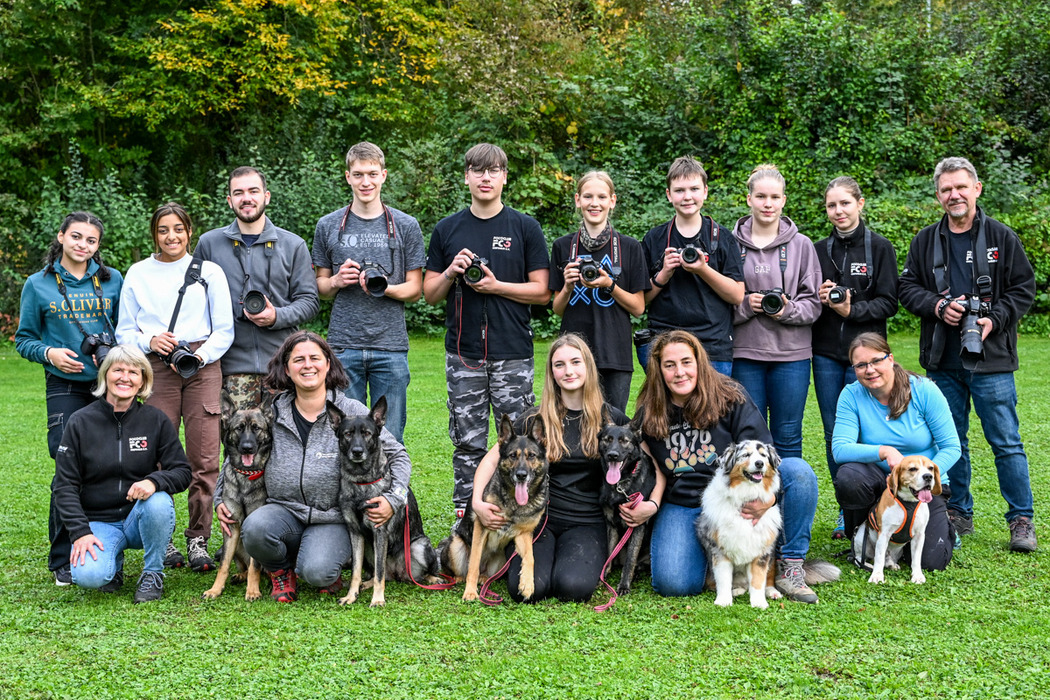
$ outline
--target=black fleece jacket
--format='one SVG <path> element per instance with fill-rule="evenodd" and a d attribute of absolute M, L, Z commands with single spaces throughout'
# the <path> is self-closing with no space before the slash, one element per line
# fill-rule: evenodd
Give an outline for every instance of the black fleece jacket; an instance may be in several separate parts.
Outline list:
<path fill-rule="evenodd" d="M 1018 370 L 1017 339 L 1017 323 L 1033 304 L 1036 286 L 1034 272 L 1017 234 L 1007 226 L 987 215 L 978 207 L 971 233 L 971 251 L 976 248 L 976 233 L 979 225 L 984 227 L 987 247 L 983 254 L 987 256 L 992 283 L 992 292 L 988 316 L 992 321 L 992 329 L 984 343 L 985 359 L 970 367 L 965 359 L 964 366 L 980 373 L 1010 372 Z M 913 238 L 900 280 L 899 294 L 902 305 L 921 319 L 920 363 L 927 370 L 937 370 L 943 358 L 934 355 L 933 348 L 945 346 L 934 342 L 936 334 L 959 333 L 960 329 L 945 323 L 936 314 L 936 306 L 942 297 L 937 288 L 933 266 L 936 236 L 942 236 L 946 256 L 950 252 L 948 220 L 946 214 L 938 223 L 924 228 Z"/>
<path fill-rule="evenodd" d="M 152 481 L 158 490 L 173 494 L 187 490 L 191 477 L 190 466 L 175 429 L 165 414 L 158 409 L 135 401 L 126 413 L 118 415 L 104 397 L 72 414 L 67 424 L 56 457 L 56 476 L 53 487 L 56 508 L 73 541 L 92 532 L 88 521 L 115 522 L 125 519 L 135 504 L 126 498 L 131 485 L 144 479 Z"/>

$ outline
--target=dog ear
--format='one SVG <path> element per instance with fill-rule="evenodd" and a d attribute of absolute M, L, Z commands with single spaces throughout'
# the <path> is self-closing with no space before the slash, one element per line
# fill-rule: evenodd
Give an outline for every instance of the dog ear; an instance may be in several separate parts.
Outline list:
<path fill-rule="evenodd" d="M 345 414 L 333 401 L 329 400 L 326 403 L 326 410 L 328 418 L 333 430 L 338 430 L 340 424 L 345 417 Z"/>
<path fill-rule="evenodd" d="M 259 403 L 260 409 L 268 421 L 272 423 L 275 419 L 275 414 L 273 405 L 274 395 L 265 390 L 260 391 Z"/>
<path fill-rule="evenodd" d="M 899 464 L 898 467 L 892 469 L 887 477 L 887 489 L 896 496 L 899 486 L 899 479 L 898 475 L 899 471 Z"/>
<path fill-rule="evenodd" d="M 727 446 L 719 458 L 719 465 L 723 467 L 727 473 L 729 472 L 736 460 L 737 444 L 733 443 Z"/>
<path fill-rule="evenodd" d="M 384 394 L 375 403 L 370 413 L 370 417 L 377 426 L 381 431 L 385 424 L 387 409 L 387 402 Z"/>
<path fill-rule="evenodd" d="M 782 461 L 780 456 L 773 444 L 770 443 L 765 445 L 770 462 L 771 467 L 774 469 L 778 469 Z"/>
<path fill-rule="evenodd" d="M 498 440 L 500 444 L 504 444 L 510 441 L 515 436 L 513 422 L 507 414 L 503 414 L 499 425 Z"/>
<path fill-rule="evenodd" d="M 232 398 L 226 389 L 222 389 L 220 394 L 221 416 L 221 422 L 224 432 L 229 419 L 236 410 L 236 406 L 233 401 Z"/>
<path fill-rule="evenodd" d="M 931 460 L 930 463 L 932 467 L 934 476 L 934 484 L 932 490 L 932 495 L 940 495 L 942 492 L 942 488 L 939 468 L 938 465 Z"/>
<path fill-rule="evenodd" d="M 536 415 L 531 422 L 530 429 L 530 437 L 541 446 L 545 445 L 545 427 L 542 420 L 539 415 Z"/>

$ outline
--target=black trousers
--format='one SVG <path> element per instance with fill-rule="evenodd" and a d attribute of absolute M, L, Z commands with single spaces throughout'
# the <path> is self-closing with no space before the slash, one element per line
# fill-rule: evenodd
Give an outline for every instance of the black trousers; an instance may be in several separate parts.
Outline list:
<path fill-rule="evenodd" d="M 46 380 L 47 440 L 50 457 L 54 459 L 60 444 L 65 425 L 72 413 L 94 402 L 96 398 L 91 394 L 94 382 L 75 382 L 57 376 L 45 371 Z M 70 564 L 71 544 L 68 533 L 56 510 L 52 491 L 50 498 L 48 526 L 50 547 L 48 562 L 48 568 L 53 571 Z"/>
<path fill-rule="evenodd" d="M 834 481 L 836 497 L 843 512 L 846 536 L 851 542 L 857 529 L 867 519 L 870 509 L 876 504 L 887 485 L 887 475 L 878 464 L 850 462 L 840 465 Z M 949 486 L 943 485 L 941 495 L 936 495 L 928 505 L 929 517 L 922 557 L 922 570 L 944 570 L 950 562 L 956 535 L 947 516 L 947 502 L 951 492 Z M 901 561 L 910 564 L 910 545 L 905 547 Z"/>
<path fill-rule="evenodd" d="M 515 556 L 508 571 L 508 586 L 512 599 L 518 602 L 535 602 L 551 597 L 567 602 L 584 602 L 590 599 L 598 584 L 602 567 L 608 555 L 606 527 L 604 523 L 578 525 L 562 522 L 551 518 L 533 546 L 535 565 L 534 572 L 535 592 L 528 601 L 523 601 L 518 589 L 520 578 L 521 558 Z M 512 544 L 508 549 L 508 556 L 515 551 Z"/>

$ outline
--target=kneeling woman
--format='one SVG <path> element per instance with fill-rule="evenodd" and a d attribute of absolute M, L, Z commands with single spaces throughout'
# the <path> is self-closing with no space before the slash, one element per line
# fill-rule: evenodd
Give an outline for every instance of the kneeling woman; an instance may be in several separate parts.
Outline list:
<path fill-rule="evenodd" d="M 171 495 L 185 490 L 191 481 L 190 466 L 175 429 L 162 411 L 139 401 L 150 396 L 153 380 L 151 365 L 142 352 L 133 346 L 121 345 L 111 348 L 98 370 L 99 383 L 94 392 L 100 399 L 73 414 L 68 420 L 56 457 L 56 477 L 53 490 L 57 511 L 73 542 L 70 560 L 73 584 L 113 593 L 123 585 L 124 549 L 144 549 L 143 569 L 134 598 L 136 603 L 159 599 L 163 591 L 163 557 L 175 526 L 175 512 Z"/>
<path fill-rule="evenodd" d="M 696 535 L 694 524 L 700 513 L 701 496 L 716 469 L 718 456 L 731 444 L 751 439 L 769 443 L 773 440 L 757 407 L 738 382 L 718 373 L 709 362 L 706 352 L 693 335 L 679 330 L 662 334 L 653 342 L 645 380 L 638 398 L 635 421 L 640 423 L 646 447 L 667 482 L 661 506 L 654 522 L 651 549 L 652 582 L 656 593 L 666 596 L 696 595 L 703 591 L 707 569 L 707 557 Z M 785 524 L 778 553 L 776 587 L 793 601 L 817 603 L 817 595 L 805 584 L 803 568 L 817 503 L 817 479 L 811 467 L 800 458 L 783 457 L 780 467 L 782 491 L 778 498 Z M 758 520 L 772 505 L 756 500 L 747 504 L 741 512 L 744 518 Z"/>
<path fill-rule="evenodd" d="M 278 393 L 273 402 L 274 417 L 272 451 L 264 473 L 268 502 L 245 518 L 242 535 L 246 551 L 272 576 L 272 598 L 279 602 L 292 602 L 298 598 L 298 578 L 328 594 L 337 595 L 343 588 L 341 571 L 351 554 L 350 538 L 339 507 L 340 465 L 338 441 L 326 413 L 326 401 L 331 400 L 347 415 L 367 415 L 368 409 L 358 401 L 346 397 L 342 391 L 349 383 L 345 372 L 325 340 L 310 331 L 299 331 L 288 337 L 270 361 L 264 384 Z M 384 428 L 381 433 L 381 443 L 394 477 L 391 490 L 369 501 L 378 504 L 369 511 L 368 518 L 378 527 L 390 519 L 394 508 L 404 508 L 412 466 L 405 448 Z M 216 513 L 225 527 L 234 522 L 222 501 L 221 481 L 215 495 Z"/>
<path fill-rule="evenodd" d="M 554 597 L 564 601 L 582 602 L 590 598 L 597 586 L 608 548 L 605 523 L 598 499 L 603 476 L 598 455 L 598 434 L 605 423 L 627 424 L 628 420 L 624 413 L 604 402 L 593 355 L 582 337 L 569 332 L 553 342 L 548 355 L 544 385 L 540 405 L 521 416 L 515 423 L 515 431 L 524 435 L 536 419 L 543 423 L 550 478 L 550 495 L 547 523 L 534 545 L 535 569 L 535 592 L 528 602 Z M 500 451 L 497 444 L 483 457 L 475 476 L 472 506 L 477 517 L 487 528 L 496 529 L 506 522 L 496 506 L 481 500 L 484 490 L 496 470 Z M 522 602 L 519 591 L 520 559 L 515 556 L 509 570 L 508 587 L 513 599 Z M 645 502 L 626 512 L 643 522 L 656 510 L 653 502 Z"/>
<path fill-rule="evenodd" d="M 837 499 L 843 510 L 846 536 L 851 539 L 885 489 L 888 472 L 907 455 L 922 455 L 932 460 L 940 469 L 942 492 L 929 503 L 930 514 L 922 560 L 922 569 L 937 570 L 946 568 L 951 559 L 954 539 L 947 513 L 947 504 L 950 494 L 948 470 L 961 456 L 961 446 L 947 401 L 938 387 L 931 381 L 906 370 L 895 361 L 887 341 L 878 333 L 863 333 L 856 337 L 849 347 L 849 356 L 858 381 L 844 387 L 839 397 L 832 443 L 834 458 L 840 465 L 834 480 Z M 910 548 L 905 548 L 905 562 L 910 558 Z"/>

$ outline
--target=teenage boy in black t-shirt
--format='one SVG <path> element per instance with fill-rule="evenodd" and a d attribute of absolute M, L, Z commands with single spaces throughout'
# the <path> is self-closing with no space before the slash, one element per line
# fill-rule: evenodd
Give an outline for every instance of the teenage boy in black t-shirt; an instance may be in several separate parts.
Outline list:
<path fill-rule="evenodd" d="M 453 502 L 458 517 L 471 499 L 474 471 L 488 448 L 489 405 L 494 410 L 497 423 L 505 413 L 514 419 L 534 403 L 533 384 L 534 372 L 530 304 L 546 304 L 550 297 L 547 248 L 537 220 L 503 205 L 501 195 L 507 180 L 507 156 L 500 147 L 482 142 L 469 150 L 465 157 L 465 182 L 471 193 L 471 206 L 442 220 L 436 225 L 430 241 L 423 288 L 425 300 L 433 305 L 446 301 L 446 375 L 450 415 L 450 437 L 455 448 L 453 455 L 454 483 Z"/>
<path fill-rule="evenodd" d="M 651 274 L 651 289 L 645 293 L 648 310 L 649 328 L 655 333 L 676 329 L 687 330 L 700 340 L 716 370 L 730 376 L 733 356 L 732 321 L 733 308 L 743 300 L 745 289 L 738 245 L 729 231 L 700 213 L 708 193 L 706 172 L 699 161 L 689 155 L 675 159 L 668 171 L 666 196 L 676 210 L 672 221 L 655 226 L 643 239 L 642 246 Z M 638 347 L 639 362 L 645 368 L 648 357 L 648 344 Z M 694 262 L 686 262 L 694 251 L 685 251 L 690 245 L 697 249 Z"/>

